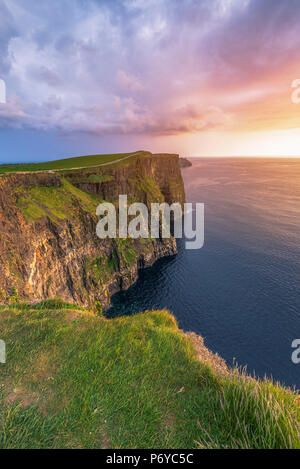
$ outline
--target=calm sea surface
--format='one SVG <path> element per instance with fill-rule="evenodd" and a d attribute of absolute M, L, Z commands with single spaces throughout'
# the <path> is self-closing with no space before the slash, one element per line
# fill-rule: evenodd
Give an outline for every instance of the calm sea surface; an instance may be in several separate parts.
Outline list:
<path fill-rule="evenodd" d="M 300 366 L 291 362 L 291 342 L 300 336 L 300 159 L 198 158 L 192 160 L 193 167 L 182 170 L 188 202 L 205 202 L 205 247 L 197 251 L 185 250 L 183 241 L 178 241 L 179 252 L 176 257 L 160 260 L 151 268 L 141 272 L 138 282 L 126 292 L 117 293 L 113 298 L 108 317 L 135 313 L 146 309 L 167 308 L 173 312 L 181 328 L 194 331 L 204 337 L 208 347 L 222 356 L 231 365 L 235 358 L 239 365 L 247 365 L 248 370 L 259 376 L 267 375 L 286 384 L 300 388 Z"/>

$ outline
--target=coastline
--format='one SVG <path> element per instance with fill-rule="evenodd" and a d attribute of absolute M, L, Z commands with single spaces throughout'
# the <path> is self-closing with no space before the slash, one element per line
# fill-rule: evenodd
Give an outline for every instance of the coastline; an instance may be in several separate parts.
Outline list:
<path fill-rule="evenodd" d="M 120 193 L 127 194 L 130 202 L 143 202 L 148 208 L 152 202 L 185 203 L 185 190 L 178 163 L 179 155 L 153 154 L 147 152 L 138 152 L 128 158 L 95 168 L 70 169 L 63 172 L 23 173 L 7 174 L 0 179 L 0 228 L 2 233 L 0 243 L 0 302 L 5 303 L 13 303 L 17 301 L 28 301 L 35 302 L 57 297 L 63 300 L 91 308 L 99 314 L 109 309 L 111 296 L 120 290 L 126 290 L 138 279 L 138 270 L 153 265 L 156 260 L 165 256 L 171 256 L 177 253 L 176 240 L 172 237 L 168 239 L 111 239 L 101 240 L 96 235 L 96 209 L 101 201 L 116 203 Z"/>

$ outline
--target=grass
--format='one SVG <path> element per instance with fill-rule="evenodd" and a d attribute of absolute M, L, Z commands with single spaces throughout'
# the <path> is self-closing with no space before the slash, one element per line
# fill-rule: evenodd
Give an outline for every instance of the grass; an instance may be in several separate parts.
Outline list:
<path fill-rule="evenodd" d="M 0 174 L 3 174 L 13 172 L 25 172 L 57 170 L 67 170 L 75 168 L 89 167 L 111 162 L 128 157 L 132 154 L 133 155 L 138 152 L 133 153 L 123 153 L 115 154 L 95 155 L 91 155 L 69 158 L 56 160 L 43 163 L 14 164 L 6 164 L 0 165 Z"/>
<path fill-rule="evenodd" d="M 127 239 L 118 239 L 114 240 L 116 241 L 117 250 L 119 257 L 126 265 L 131 266 L 137 261 L 138 254 L 137 250 L 141 245 L 141 240 L 136 240 L 129 238 L 125 238 Z"/>
<path fill-rule="evenodd" d="M 17 306 L 13 308 L 2 307 L 0 314 L 1 338 L 7 343 L 7 365 L 0 365 L 0 420 L 0 448 L 241 448 L 299 448 L 299 395 L 267 381 L 255 381 L 236 371 L 228 375 L 218 375 L 212 368 L 198 360 L 191 341 L 179 331 L 174 317 L 166 311 L 153 311 L 109 321 L 102 317 L 96 317 L 77 308 L 53 300 L 34 307 Z"/>
<path fill-rule="evenodd" d="M 114 274 L 119 269 L 131 267 L 137 262 L 141 252 L 147 252 L 152 243 L 150 239 L 134 239 L 130 238 L 120 239 L 114 239 L 115 244 L 115 248 L 108 257 L 106 256 L 101 256 L 92 260 L 87 259 L 86 266 L 86 270 L 93 275 L 94 281 L 97 283 L 107 282 L 113 273 Z"/>
<path fill-rule="evenodd" d="M 114 258 L 101 256 L 95 259 L 91 262 L 88 261 L 86 264 L 86 268 L 93 276 L 94 281 L 98 284 L 101 284 L 107 282 L 116 269 L 116 262 L 112 262 Z"/>
<path fill-rule="evenodd" d="M 164 197 L 155 181 L 150 177 L 145 177 L 141 179 L 135 178 L 130 179 L 130 182 L 134 185 L 135 189 L 137 192 L 141 192 L 147 196 L 147 203 L 160 203 L 164 202 Z"/>
<path fill-rule="evenodd" d="M 107 175 L 103 174 L 105 175 L 96 174 L 92 174 L 87 178 L 87 182 L 100 183 L 109 182 L 112 178 L 112 176 Z"/>
<path fill-rule="evenodd" d="M 101 201 L 98 196 L 84 192 L 74 186 L 64 178 L 61 178 L 62 182 L 62 187 L 56 187 L 36 186 L 26 190 L 22 187 L 17 187 L 17 205 L 22 211 L 28 221 L 33 221 L 45 216 L 47 216 L 54 221 L 68 219 L 76 212 L 76 207 L 80 206 L 84 210 L 94 215 L 97 207 Z"/>

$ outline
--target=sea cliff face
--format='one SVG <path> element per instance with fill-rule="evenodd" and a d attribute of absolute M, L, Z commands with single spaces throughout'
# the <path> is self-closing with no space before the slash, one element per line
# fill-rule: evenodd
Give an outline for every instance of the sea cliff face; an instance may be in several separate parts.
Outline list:
<path fill-rule="evenodd" d="M 148 206 L 153 202 L 184 203 L 185 199 L 184 187 L 180 172 L 177 155 L 153 154 L 142 152 L 123 162 L 94 168 L 60 172 L 18 173 L 2 176 L 0 180 L 0 302 L 11 303 L 19 301 L 36 301 L 56 297 L 81 304 L 100 312 L 106 310 L 109 306 L 111 296 L 120 289 L 126 289 L 137 280 L 139 268 L 151 266 L 160 257 L 177 254 L 176 242 L 173 238 L 153 240 L 114 239 L 100 240 L 96 235 L 96 225 L 99 219 L 96 215 L 96 208 L 101 201 L 117 203 L 120 194 L 127 194 L 129 204 L 135 201 L 144 202 Z"/>

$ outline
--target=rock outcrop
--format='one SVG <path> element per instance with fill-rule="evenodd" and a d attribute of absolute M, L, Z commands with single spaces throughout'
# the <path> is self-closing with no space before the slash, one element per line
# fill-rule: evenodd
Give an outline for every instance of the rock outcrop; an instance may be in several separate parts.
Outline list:
<path fill-rule="evenodd" d="M 96 215 L 96 208 L 102 200 L 116 203 L 120 194 L 127 194 L 129 203 L 136 201 L 143 202 L 149 206 L 151 202 L 185 203 L 184 187 L 180 172 L 178 155 L 156 154 L 142 152 L 123 162 L 95 168 L 70 171 L 3 175 L 0 179 L 0 303 L 6 303 L 20 301 L 35 301 L 56 297 L 83 305 L 102 313 L 109 307 L 111 296 L 120 289 L 126 289 L 137 280 L 139 268 L 151 266 L 160 257 L 177 254 L 175 239 L 112 239 L 100 240 L 96 235 L 96 225 L 99 219 Z"/>
<path fill-rule="evenodd" d="M 179 158 L 179 164 L 180 168 L 184 168 L 191 167 L 192 165 L 192 164 L 188 159 L 184 158 Z"/>

